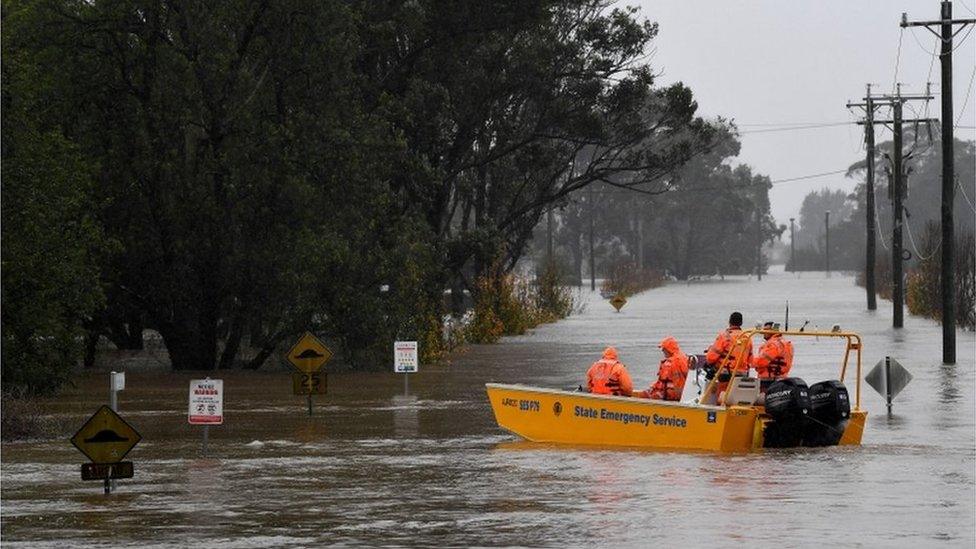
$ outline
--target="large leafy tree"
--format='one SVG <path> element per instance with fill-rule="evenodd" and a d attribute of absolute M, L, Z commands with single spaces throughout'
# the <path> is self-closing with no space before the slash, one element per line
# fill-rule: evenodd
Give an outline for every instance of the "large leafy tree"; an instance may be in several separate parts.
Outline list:
<path fill-rule="evenodd" d="M 52 76 L 36 70 L 39 58 L 52 54 L 46 51 L 27 51 L 14 46 L 25 37 L 17 19 L 31 16 L 13 6 L 4 5 L 2 121 L 2 298 L 2 379 L 6 390 L 25 390 L 32 393 L 52 391 L 65 381 L 80 356 L 81 326 L 103 305 L 104 295 L 98 279 L 98 259 L 111 247 L 96 219 L 99 203 L 93 198 L 97 166 L 63 135 L 59 126 L 52 122 L 50 99 Z"/>

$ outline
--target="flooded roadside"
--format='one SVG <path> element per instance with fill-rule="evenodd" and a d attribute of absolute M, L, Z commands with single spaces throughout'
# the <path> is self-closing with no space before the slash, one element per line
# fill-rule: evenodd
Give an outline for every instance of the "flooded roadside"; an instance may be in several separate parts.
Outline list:
<path fill-rule="evenodd" d="M 800 278 L 781 273 L 758 281 L 741 279 L 670 285 L 632 298 L 619 314 L 594 295 L 585 313 L 494 345 L 470 347 L 447 364 L 422 368 L 410 381 L 412 397 L 402 397 L 402 379 L 391 373 L 330 375 L 329 394 L 316 399 L 315 416 L 308 418 L 301 397 L 292 396 L 288 372 L 219 373 L 225 384 L 225 425 L 210 429 L 210 456 L 200 456 L 201 429 L 186 424 L 187 381 L 200 374 L 127 373 L 127 389 L 120 394 L 120 412 L 145 439 L 128 457 L 135 462 L 135 478 L 120 482 L 117 494 L 103 496 L 97 483 L 82 483 L 78 472 L 83 456 L 65 440 L 9 443 L 2 445 L 2 532 L 4 544 L 40 546 L 185 546 L 192 543 L 215 547 L 303 546 L 332 544 L 451 545 L 707 544 L 722 547 L 743 543 L 803 545 L 972 546 L 974 538 L 976 444 L 973 377 L 976 342 L 973 333 L 959 332 L 958 365 L 941 366 L 940 329 L 934 322 L 908 317 L 904 331 L 890 329 L 890 304 L 881 301 L 877 314 L 864 312 L 863 293 L 848 277 L 807 274 Z M 885 416 L 883 399 L 865 386 L 861 403 L 870 411 L 862 448 L 789 449 L 742 455 L 569 448 L 520 443 L 496 426 L 485 398 L 484 383 L 492 381 L 574 388 L 605 345 L 616 344 L 637 385 L 646 387 L 657 367 L 656 341 L 670 333 L 690 352 L 705 348 L 733 308 L 742 311 L 748 324 L 768 319 L 780 321 L 789 298 L 792 323 L 829 328 L 833 323 L 862 334 L 865 344 L 864 373 L 887 354 L 897 358 L 916 377 L 896 402 L 892 419 Z M 78 426 L 106 399 L 107 375 L 86 377 L 51 406 L 51 412 Z M 795 373 L 810 383 L 835 377 L 841 350 L 819 341 L 797 343 Z"/>

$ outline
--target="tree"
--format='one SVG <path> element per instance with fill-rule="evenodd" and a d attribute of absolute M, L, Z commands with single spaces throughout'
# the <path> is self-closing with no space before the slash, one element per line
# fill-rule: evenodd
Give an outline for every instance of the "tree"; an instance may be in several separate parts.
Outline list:
<path fill-rule="evenodd" d="M 6 389 L 38 393 L 54 392 L 67 378 L 81 354 L 82 323 L 98 310 L 105 298 L 98 280 L 98 259 L 111 247 L 96 220 L 99 205 L 94 199 L 93 188 L 97 166 L 91 162 L 49 122 L 35 113 L 45 111 L 49 80 L 37 70 L 37 56 L 44 53 L 23 50 L 17 47 L 24 36 L 16 20 L 30 15 L 29 8 L 5 4 L 3 43 L 2 142 L 2 241 L 3 257 L 2 280 L 2 379 Z"/>

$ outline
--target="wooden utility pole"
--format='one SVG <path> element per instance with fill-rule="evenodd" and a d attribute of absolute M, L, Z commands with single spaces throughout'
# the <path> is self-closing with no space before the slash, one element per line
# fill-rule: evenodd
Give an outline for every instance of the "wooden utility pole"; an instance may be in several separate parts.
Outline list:
<path fill-rule="evenodd" d="M 893 147 L 894 151 L 893 160 L 893 220 L 892 239 L 892 278 L 893 288 L 892 293 L 893 307 L 893 328 L 899 328 L 903 327 L 904 294 L 903 289 L 904 280 L 903 276 L 902 227 L 903 211 L 902 198 L 903 190 L 902 141 L 902 101 L 895 101 L 893 105 L 893 124 L 894 128 Z"/>
<path fill-rule="evenodd" d="M 796 269 L 795 260 L 795 218 L 790 217 L 790 232 L 791 240 L 790 249 L 791 253 L 790 257 L 791 271 L 795 273 Z"/>
<path fill-rule="evenodd" d="M 825 213 L 825 266 L 826 276 L 829 277 L 830 275 L 830 265 L 829 256 L 830 250 L 829 227 L 829 222 L 830 212 L 828 209 Z"/>
<path fill-rule="evenodd" d="M 941 250 L 941 291 L 942 307 L 943 363 L 954 364 L 956 360 L 955 327 L 954 236 L 953 208 L 954 204 L 954 156 L 952 70 L 953 36 L 970 24 L 976 24 L 976 19 L 952 19 L 952 5 L 950 1 L 944 0 L 941 4 L 941 18 L 937 21 L 926 21 L 908 22 L 906 13 L 902 15 L 901 27 L 922 26 L 937 36 L 941 43 L 940 58 L 941 62 L 942 180 L 941 227 L 942 231 Z M 960 25 L 957 31 L 953 32 L 953 25 Z M 939 26 L 939 33 L 934 30 L 935 26 Z"/>
<path fill-rule="evenodd" d="M 866 168 L 866 216 L 865 283 L 868 310 L 877 310 L 876 289 L 876 275 L 875 271 L 876 255 L 875 180 L 875 138 L 873 121 L 874 117 L 875 105 L 874 99 L 871 95 L 871 83 L 866 85 L 865 103 L 863 105 L 865 116 Z M 854 105 L 849 103 L 848 108 Z"/>
<path fill-rule="evenodd" d="M 911 100 L 929 100 L 934 97 L 928 94 L 902 95 L 898 84 L 897 94 L 893 95 L 868 95 L 865 99 L 865 103 L 848 103 L 849 108 L 853 106 L 864 107 L 869 114 L 864 120 L 857 123 L 872 126 L 876 124 L 890 125 L 894 134 L 893 153 L 893 174 L 888 186 L 893 201 L 892 236 L 892 275 L 893 327 L 899 328 L 903 327 L 904 308 L 902 219 L 903 215 L 902 199 L 904 195 L 904 171 L 902 165 L 902 126 L 904 122 L 902 115 L 902 108 L 904 103 Z M 892 118 L 888 120 L 876 120 L 873 115 L 873 109 L 884 106 L 892 108 Z M 872 181 L 874 172 L 873 154 L 869 153 Z M 908 122 L 931 122 L 935 119 L 915 119 Z M 867 135 L 871 136 L 871 148 L 873 148 L 873 130 Z M 873 207 L 873 193 L 868 194 Z M 873 235 L 873 225 L 869 227 L 872 231 L 869 235 Z M 873 211 L 867 215 L 873 216 Z"/>

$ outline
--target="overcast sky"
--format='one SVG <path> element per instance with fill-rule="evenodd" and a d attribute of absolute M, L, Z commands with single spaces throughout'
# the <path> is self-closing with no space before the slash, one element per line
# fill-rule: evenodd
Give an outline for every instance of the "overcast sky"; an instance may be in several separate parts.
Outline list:
<path fill-rule="evenodd" d="M 638 3 L 645 17 L 661 25 L 650 64 L 661 74 L 659 84 L 681 81 L 694 91 L 701 115 L 734 118 L 743 134 L 740 160 L 776 180 L 842 170 L 864 156 L 862 127 L 850 124 L 804 130 L 748 132 L 775 129 L 773 125 L 842 123 L 857 120 L 844 106 L 848 100 L 860 100 L 869 81 L 878 92 L 891 93 L 901 35 L 901 51 L 897 74 L 903 93 L 923 93 L 927 79 L 933 82 L 934 101 L 929 105 L 928 116 L 939 118 L 940 64 L 931 54 L 937 51 L 937 38 L 923 28 L 900 29 L 901 12 L 907 12 L 909 20 L 938 20 L 940 7 L 938 0 L 803 0 L 643 0 Z M 976 126 L 976 88 L 964 102 L 976 65 L 976 31 L 967 37 L 971 24 L 954 41 L 954 110 L 959 126 Z M 771 193 L 773 215 L 782 225 L 797 216 L 805 194 L 823 187 L 853 189 L 855 182 L 839 175 L 775 184 Z M 953 1 L 953 19 L 974 18 L 975 0 Z M 974 139 L 974 129 L 956 128 L 956 139 Z M 891 139 L 890 133 L 878 126 L 877 142 Z M 924 114 L 923 101 L 913 106 Z"/>

